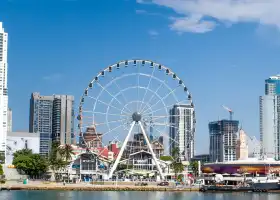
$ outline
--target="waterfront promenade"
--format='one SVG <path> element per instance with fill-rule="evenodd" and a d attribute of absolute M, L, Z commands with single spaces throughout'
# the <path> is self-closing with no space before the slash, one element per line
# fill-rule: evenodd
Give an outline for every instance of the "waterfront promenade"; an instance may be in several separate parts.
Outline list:
<path fill-rule="evenodd" d="M 171 185 L 167 187 L 159 186 L 158 187 L 156 183 L 149 183 L 148 186 L 135 186 L 135 182 L 105 182 L 101 184 L 103 185 L 96 183 L 97 184 L 85 183 L 65 184 L 61 183 L 47 182 L 35 181 L 31 181 L 27 184 L 16 182 L 15 182 L 10 181 L 5 184 L 2 184 L 1 187 L 2 190 L 59 190 L 82 191 L 198 191 L 199 189 L 198 187 L 182 186 L 176 187 L 175 185 L 171 184 Z"/>

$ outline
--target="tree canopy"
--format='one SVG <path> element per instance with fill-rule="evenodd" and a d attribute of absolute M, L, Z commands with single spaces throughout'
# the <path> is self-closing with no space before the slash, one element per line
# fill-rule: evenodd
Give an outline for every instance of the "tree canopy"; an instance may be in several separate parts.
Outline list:
<path fill-rule="evenodd" d="M 173 161 L 173 160 L 172 156 L 162 156 L 161 155 L 160 160 L 165 161 Z"/>
<path fill-rule="evenodd" d="M 36 176 L 42 174 L 46 172 L 48 168 L 48 164 L 46 160 L 41 155 L 32 153 L 32 150 L 28 149 L 25 149 L 17 151 L 14 153 L 13 164 L 17 169 L 22 171 L 26 174 L 32 176 Z"/>
<path fill-rule="evenodd" d="M 198 170 L 199 166 L 198 161 L 192 161 L 191 163 L 190 161 L 190 166 L 195 176 L 196 175 L 197 177 L 198 173 L 199 169 Z"/>
<path fill-rule="evenodd" d="M 71 161 L 72 159 L 72 155 L 74 155 L 74 151 L 71 145 L 69 144 L 68 144 L 64 145 L 64 146 L 60 148 L 59 152 L 62 158 L 66 160 L 67 161 Z"/>
<path fill-rule="evenodd" d="M 54 171 L 56 171 L 66 167 L 72 159 L 72 155 L 74 155 L 74 153 L 73 149 L 71 145 L 67 144 L 61 148 L 59 142 L 54 141 L 52 144 L 52 146 L 49 158 L 49 162 L 50 168 Z"/>
<path fill-rule="evenodd" d="M 3 167 L 0 163 L 0 175 L 4 175 Z"/>
<path fill-rule="evenodd" d="M 178 149 L 177 147 L 173 149 L 172 152 L 172 158 L 173 162 L 171 163 L 171 167 L 173 170 L 175 174 L 175 175 L 177 179 L 177 175 L 182 172 L 184 171 L 184 166 L 181 161 L 180 158 L 180 152 L 179 147 Z"/>

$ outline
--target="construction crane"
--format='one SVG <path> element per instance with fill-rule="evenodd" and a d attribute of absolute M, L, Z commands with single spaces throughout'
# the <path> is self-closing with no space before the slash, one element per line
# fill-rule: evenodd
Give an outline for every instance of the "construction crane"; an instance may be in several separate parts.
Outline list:
<path fill-rule="evenodd" d="M 230 120 L 232 120 L 233 116 L 233 112 L 234 114 L 233 110 L 223 105 L 222 106 L 223 108 L 229 112 L 230 116 Z"/>

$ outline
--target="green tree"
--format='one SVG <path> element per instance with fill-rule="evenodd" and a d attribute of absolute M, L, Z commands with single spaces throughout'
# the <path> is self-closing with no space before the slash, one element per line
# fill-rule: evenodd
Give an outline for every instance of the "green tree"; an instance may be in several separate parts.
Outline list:
<path fill-rule="evenodd" d="M 64 160 L 63 159 L 61 153 L 62 153 L 62 149 L 59 148 L 60 145 L 59 142 L 54 141 L 52 144 L 51 150 L 49 156 L 49 161 L 48 159 L 49 166 L 52 171 L 52 180 L 57 179 L 57 177 L 55 177 L 56 173 L 61 169 L 65 168 L 68 164 L 68 162 Z"/>
<path fill-rule="evenodd" d="M 172 156 L 162 156 L 161 155 L 160 160 L 165 161 L 173 161 L 173 160 Z"/>
<path fill-rule="evenodd" d="M 18 170 L 24 171 L 23 172 L 26 174 L 33 177 L 38 176 L 45 173 L 46 172 L 48 168 L 48 164 L 46 160 L 41 155 L 37 154 L 31 154 L 27 153 L 29 154 L 17 154 L 15 158 L 14 156 L 13 163 Z"/>
<path fill-rule="evenodd" d="M 53 141 L 55 142 L 52 142 L 51 150 L 49 156 L 49 160 L 56 160 L 58 157 L 60 153 L 59 150 L 59 142 Z"/>
<path fill-rule="evenodd" d="M 59 148 L 59 144 L 58 142 L 54 142 L 53 141 L 52 146 L 49 158 L 49 165 L 52 171 L 55 172 L 59 170 L 60 169 L 64 168 L 68 163 L 61 158 L 61 152 Z"/>
<path fill-rule="evenodd" d="M 2 152 L 0 152 L 0 163 L 4 163 L 5 161 L 5 154 Z"/>
<path fill-rule="evenodd" d="M 74 151 L 71 145 L 69 144 L 64 145 L 63 147 L 61 147 L 59 151 L 62 158 L 66 160 L 67 162 L 72 160 L 72 156 L 74 155 Z"/>
<path fill-rule="evenodd" d="M 23 150 L 19 150 L 14 153 L 13 154 L 13 159 L 18 158 L 16 157 L 24 155 L 28 156 L 32 155 L 32 150 L 30 149 L 21 149 Z"/>
<path fill-rule="evenodd" d="M 4 175 L 3 167 L 0 163 L 0 175 Z"/>
<path fill-rule="evenodd" d="M 190 166 L 195 176 L 199 175 L 198 174 L 199 168 L 198 170 L 199 166 L 198 161 L 192 161 L 191 163 L 190 161 Z"/>
<path fill-rule="evenodd" d="M 177 175 L 182 172 L 184 171 L 184 166 L 181 161 L 180 158 L 180 152 L 179 148 L 175 147 L 177 148 L 175 148 L 172 150 L 172 154 L 173 162 L 171 163 L 171 167 L 173 170 L 175 174 L 176 179 L 177 179 Z"/>

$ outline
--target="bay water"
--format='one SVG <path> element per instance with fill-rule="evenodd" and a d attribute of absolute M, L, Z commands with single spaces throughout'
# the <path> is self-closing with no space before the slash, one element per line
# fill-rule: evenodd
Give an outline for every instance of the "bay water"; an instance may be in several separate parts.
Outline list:
<path fill-rule="evenodd" d="M 116 192 L 108 191 L 104 192 L 92 191 L 0 191 L 0 200 L 280 200 L 280 194 L 272 193 L 265 193 L 208 193 L 182 192 L 135 192 L 131 191 L 119 192 L 121 191 Z"/>

